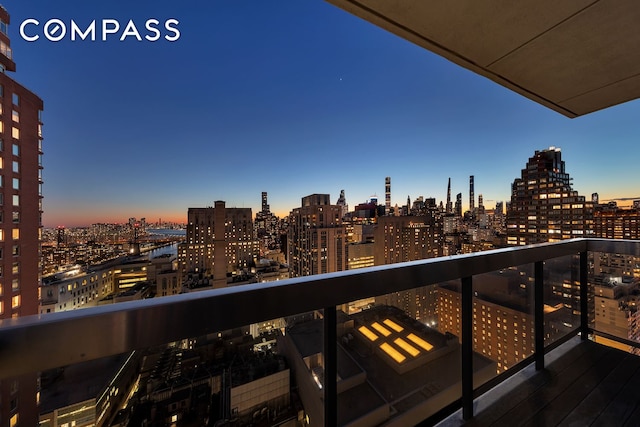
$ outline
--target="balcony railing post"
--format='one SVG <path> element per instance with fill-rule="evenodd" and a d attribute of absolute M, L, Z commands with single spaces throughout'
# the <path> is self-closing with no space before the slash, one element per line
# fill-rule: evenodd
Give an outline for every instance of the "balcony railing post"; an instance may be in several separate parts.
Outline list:
<path fill-rule="evenodd" d="M 337 426 L 337 319 L 335 306 L 324 308 L 324 421 L 324 425 L 329 426 Z"/>
<path fill-rule="evenodd" d="M 462 288 L 462 297 L 461 336 L 461 359 L 462 367 L 461 371 L 462 389 L 462 413 L 464 421 L 473 418 L 473 321 L 473 278 L 470 276 L 461 278 Z"/>
<path fill-rule="evenodd" d="M 544 280 L 543 273 L 544 275 L 543 261 L 537 261 L 534 265 L 534 275 L 535 279 L 534 294 L 534 313 L 535 347 L 535 362 L 536 370 L 540 370 L 544 368 L 544 314 Z"/>
<path fill-rule="evenodd" d="M 580 253 L 580 310 L 581 316 L 580 331 L 582 340 L 588 339 L 589 332 L 588 305 L 588 251 L 584 251 Z"/>

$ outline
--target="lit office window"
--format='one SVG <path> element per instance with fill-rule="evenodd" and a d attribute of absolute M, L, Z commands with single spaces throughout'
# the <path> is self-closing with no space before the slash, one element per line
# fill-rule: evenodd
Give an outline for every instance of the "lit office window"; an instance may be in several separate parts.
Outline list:
<path fill-rule="evenodd" d="M 13 240 L 18 240 L 20 237 L 20 232 L 18 228 L 14 228 L 12 231 L 12 236 Z"/>
<path fill-rule="evenodd" d="M 21 299 L 20 295 L 16 295 L 12 297 L 12 308 L 14 309 L 19 307 L 20 305 Z"/>
<path fill-rule="evenodd" d="M 14 127 L 12 127 L 12 137 L 15 139 L 19 139 L 20 137 L 20 130 L 18 128 Z"/>
<path fill-rule="evenodd" d="M 15 110 L 12 110 L 12 120 L 17 123 L 21 122 L 20 121 L 19 112 Z M 1 110 L 0 112 L 1 114 Z"/>

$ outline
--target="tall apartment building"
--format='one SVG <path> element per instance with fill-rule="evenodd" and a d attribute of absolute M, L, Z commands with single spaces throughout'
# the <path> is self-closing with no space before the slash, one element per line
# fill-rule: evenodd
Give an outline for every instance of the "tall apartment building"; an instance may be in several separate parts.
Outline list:
<path fill-rule="evenodd" d="M 374 232 L 374 260 L 376 265 L 382 265 L 438 257 L 443 255 L 444 239 L 442 216 L 434 210 L 427 210 L 425 214 L 417 216 L 380 217 Z M 425 322 L 429 322 L 435 320 L 435 312 L 436 296 L 433 285 L 375 297 L 376 304 L 390 305 L 400 308 L 412 318 Z M 416 283 L 417 287 L 421 283 Z"/>
<path fill-rule="evenodd" d="M 633 209 L 611 208 L 603 208 L 597 207 L 594 213 L 594 237 L 612 239 L 640 239 L 640 209 L 632 208 Z"/>
<path fill-rule="evenodd" d="M 625 281 L 620 277 L 615 278 L 608 276 L 598 283 L 594 284 L 595 329 L 608 334 L 637 342 L 640 337 L 640 312 L 638 308 L 640 301 L 640 285 L 634 281 Z M 601 336 L 596 336 L 595 341 L 640 355 L 640 350 Z"/>
<path fill-rule="evenodd" d="M 179 266 L 184 284 L 190 283 L 196 285 L 219 287 L 225 287 L 227 283 L 227 275 L 240 270 L 248 269 L 255 265 L 254 258 L 257 254 L 257 241 L 254 236 L 251 208 L 225 208 L 225 201 L 216 201 L 214 207 L 198 208 L 189 208 L 186 241 L 178 247 Z"/>
<path fill-rule="evenodd" d="M 508 206 L 506 219 L 507 229 L 507 244 L 512 245 L 526 245 L 578 237 L 593 237 L 593 204 L 571 188 L 571 179 L 565 169 L 565 163 L 561 157 L 560 148 L 551 147 L 537 152 L 528 161 L 526 167 L 522 169 L 520 178 L 516 178 L 512 186 L 511 202 Z"/>
<path fill-rule="evenodd" d="M 296 277 L 347 270 L 347 256 L 346 252 L 347 234 L 342 218 L 342 205 L 331 205 L 329 194 L 314 194 L 302 198 L 301 207 L 294 209 L 290 214 L 289 229 L 287 235 L 288 261 L 290 269 L 290 277 Z"/>
<path fill-rule="evenodd" d="M 374 233 L 375 251 L 375 265 L 382 265 L 436 257 L 442 256 L 443 230 L 443 222 L 440 215 L 432 210 L 423 215 L 413 216 L 399 216 L 379 217 Z"/>
<path fill-rule="evenodd" d="M 635 206 L 628 209 L 618 208 L 614 203 L 610 205 L 600 205 L 596 206 L 594 214 L 594 237 L 612 239 L 631 239 L 635 240 L 640 239 L 640 209 Z M 596 274 L 606 274 L 628 278 L 640 278 L 640 257 L 631 255 L 608 253 L 593 253 L 593 272 Z"/>
<path fill-rule="evenodd" d="M 0 278 L 0 319 L 38 314 L 39 304 L 38 292 L 40 277 L 39 254 L 42 206 L 42 128 L 41 113 L 44 103 L 38 96 L 14 80 L 8 73 L 16 71 L 8 31 L 10 20 L 8 12 L 0 6 Z M 0 383 L 0 423 L 10 426 L 37 425 L 36 395 L 36 373 L 21 378 L 5 380 Z"/>

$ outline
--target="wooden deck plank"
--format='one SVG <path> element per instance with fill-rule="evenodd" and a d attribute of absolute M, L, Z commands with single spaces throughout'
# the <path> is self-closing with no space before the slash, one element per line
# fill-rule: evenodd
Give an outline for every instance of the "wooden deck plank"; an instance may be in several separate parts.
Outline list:
<path fill-rule="evenodd" d="M 477 410 L 474 419 L 464 422 L 459 412 L 441 423 L 441 427 L 474 426 L 484 427 L 509 425 L 546 426 L 620 426 L 624 424 L 630 426 L 640 425 L 640 357 L 590 341 L 569 341 L 563 353 L 553 354 L 552 360 L 543 371 L 535 371 L 531 365 L 477 399 L 475 403 Z"/>
<path fill-rule="evenodd" d="M 564 419 L 610 374 L 612 367 L 617 365 L 625 359 L 626 355 L 617 351 L 611 350 L 598 360 L 588 360 L 584 365 L 585 370 L 576 378 L 567 377 L 566 388 L 563 389 L 564 385 L 558 384 L 558 386 L 551 384 L 543 390 L 545 394 L 552 398 L 542 407 L 538 408 L 523 425 L 527 427 L 544 426 L 548 425 L 552 426 L 564 424 Z M 581 422 L 579 425 L 588 425 Z M 551 397 L 556 393 L 555 397 Z"/>
<path fill-rule="evenodd" d="M 613 351 L 613 349 L 597 345 L 591 345 L 587 342 L 583 342 L 579 346 L 589 346 L 589 351 L 584 352 L 581 357 L 565 369 L 559 371 L 557 364 L 552 364 L 545 370 L 551 373 L 548 377 L 549 379 L 543 387 L 540 387 L 525 400 L 520 403 L 497 420 L 497 425 L 524 425 L 551 401 L 555 399 L 575 381 L 578 377 L 582 375 L 609 353 Z"/>
<path fill-rule="evenodd" d="M 618 391 L 625 387 L 633 376 L 640 368 L 640 358 L 627 353 L 621 362 L 611 370 L 610 374 L 595 388 L 585 398 L 563 421 L 563 424 L 570 426 L 576 426 L 589 425 L 596 420 L 602 411 L 611 401 L 617 395 Z"/>
<path fill-rule="evenodd" d="M 467 426 L 486 426 L 491 425 L 496 422 L 508 412 L 521 403 L 527 400 L 531 395 L 551 381 L 557 375 L 571 366 L 588 351 L 588 347 L 578 344 L 569 349 L 563 356 L 553 362 L 554 370 L 535 371 L 533 365 L 527 368 L 530 372 L 525 372 L 517 374 L 509 380 L 510 384 L 518 382 L 520 376 L 524 378 L 516 385 L 505 391 L 502 384 L 492 391 L 486 394 L 477 401 L 476 406 L 480 406 L 482 399 L 491 402 L 488 406 L 477 411 L 474 418 L 466 423 Z"/>
<path fill-rule="evenodd" d="M 614 395 L 609 403 L 591 425 L 596 427 L 607 426 L 618 426 L 622 425 L 626 422 L 631 422 L 631 425 L 638 425 L 640 420 L 630 418 L 639 405 L 640 399 L 640 369 L 630 378 L 629 382 Z"/>

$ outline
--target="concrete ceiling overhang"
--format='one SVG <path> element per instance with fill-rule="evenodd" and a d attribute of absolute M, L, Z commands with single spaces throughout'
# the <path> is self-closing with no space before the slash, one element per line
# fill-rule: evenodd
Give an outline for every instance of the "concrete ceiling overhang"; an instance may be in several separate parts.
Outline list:
<path fill-rule="evenodd" d="M 575 0 L 569 1 L 547 0 L 440 0 L 326 0 L 339 7 L 535 101 L 569 117 L 576 117 L 640 97 L 640 3 L 636 0 Z"/>

